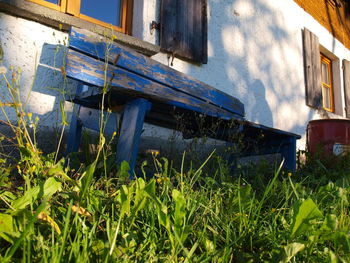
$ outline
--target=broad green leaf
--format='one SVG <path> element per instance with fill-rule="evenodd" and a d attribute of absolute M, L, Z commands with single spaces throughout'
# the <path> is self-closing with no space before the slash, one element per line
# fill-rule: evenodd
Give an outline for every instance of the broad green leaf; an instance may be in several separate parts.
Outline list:
<path fill-rule="evenodd" d="M 338 189 L 336 190 L 338 190 L 337 194 L 339 198 L 343 201 L 345 205 L 348 205 L 349 204 L 348 197 L 349 193 L 348 189 L 340 187 L 338 187 Z"/>
<path fill-rule="evenodd" d="M 342 249 L 345 253 L 349 254 L 350 252 L 350 234 L 345 232 L 341 232 L 339 231 L 334 234 L 334 236 L 333 241 L 336 246 L 337 247 Z"/>
<path fill-rule="evenodd" d="M 175 202 L 175 216 L 174 214 L 175 220 L 175 225 L 177 226 L 181 226 L 183 223 L 183 218 L 185 217 L 186 213 L 186 201 L 184 197 L 181 192 L 176 189 L 173 189 L 172 193 L 172 197 Z"/>
<path fill-rule="evenodd" d="M 144 187 L 146 193 L 148 194 L 151 199 L 155 199 L 156 198 L 155 193 L 155 182 L 156 182 L 153 178 L 145 187 L 145 189 Z"/>
<path fill-rule="evenodd" d="M 168 171 L 169 163 L 168 159 L 167 159 L 164 157 L 161 158 L 161 159 L 163 162 L 164 163 L 163 168 L 163 176 L 166 177 L 168 176 Z"/>
<path fill-rule="evenodd" d="M 121 212 L 121 218 L 125 213 L 128 217 L 130 214 L 130 206 L 132 195 L 133 190 L 132 187 L 129 187 L 129 189 L 126 185 L 122 185 L 122 186 L 120 189 L 119 200 L 121 205 L 121 209 L 120 214 Z"/>
<path fill-rule="evenodd" d="M 118 175 L 120 179 L 125 179 L 130 177 L 129 170 L 130 172 L 130 167 L 128 163 L 129 162 L 123 161 L 122 160 L 120 167 L 119 172 L 118 170 Z"/>
<path fill-rule="evenodd" d="M 302 251 L 305 247 L 305 245 L 301 243 L 294 242 L 294 243 L 289 244 L 284 247 L 284 256 L 282 260 L 279 262 L 281 262 L 285 263 L 290 261 L 298 252 Z"/>
<path fill-rule="evenodd" d="M 57 166 L 51 167 L 48 171 L 48 175 L 51 176 L 60 177 L 63 181 L 71 184 L 75 186 L 78 186 L 78 183 L 67 175 L 63 170 L 61 166 L 55 165 Z"/>
<path fill-rule="evenodd" d="M 158 219 L 161 225 L 163 225 L 169 232 L 170 230 L 170 220 L 167 214 L 168 213 L 168 209 L 166 205 L 163 204 L 155 194 L 155 180 L 153 179 L 146 185 L 145 190 L 145 192 L 151 200 L 152 202 L 156 207 L 156 208 Z"/>
<path fill-rule="evenodd" d="M 157 206 L 157 213 L 158 219 L 161 225 L 163 225 L 169 232 L 170 230 L 170 220 L 168 215 L 167 214 L 167 209 L 166 205 L 161 204 L 163 205 L 159 206 L 161 207 Z"/>
<path fill-rule="evenodd" d="M 332 250 L 329 250 L 328 253 L 328 257 L 329 261 L 327 262 L 334 263 L 338 263 L 338 261 L 337 257 Z"/>
<path fill-rule="evenodd" d="M 138 178 L 135 182 L 135 193 L 133 211 L 134 215 L 136 215 L 139 210 L 143 209 L 143 208 L 145 205 L 147 200 L 145 196 L 145 182 L 142 178 Z"/>
<path fill-rule="evenodd" d="M 214 252 L 215 250 L 215 246 L 214 242 L 206 238 L 205 237 L 204 244 L 206 251 L 210 252 Z"/>
<path fill-rule="evenodd" d="M 102 208 L 103 200 L 101 200 L 101 197 L 104 196 L 104 192 L 100 190 L 93 190 L 91 191 L 90 192 L 90 204 L 92 208 L 92 210 L 96 212 L 97 211 L 102 211 Z M 89 209 L 89 206 L 88 207 Z"/>
<path fill-rule="evenodd" d="M 299 205 L 294 212 L 292 227 L 291 237 L 301 234 L 308 230 L 311 227 L 310 220 L 322 218 L 323 216 L 321 212 L 311 198 L 308 198 Z"/>
<path fill-rule="evenodd" d="M 144 194 L 145 189 L 144 191 L 146 185 L 144 179 L 140 178 L 138 178 L 135 182 L 135 203 L 138 203 L 145 199 L 144 196 L 145 192 Z"/>
<path fill-rule="evenodd" d="M 338 224 L 338 220 L 336 215 L 332 214 L 327 214 L 324 221 L 322 226 L 321 229 L 324 230 L 331 231 L 335 231 L 337 228 Z"/>
<path fill-rule="evenodd" d="M 40 192 L 40 186 L 36 186 L 25 192 L 23 196 L 13 201 L 11 205 L 15 210 L 20 210 L 24 208 L 31 203 L 32 203 L 37 199 Z"/>
<path fill-rule="evenodd" d="M 91 250 L 95 256 L 96 255 L 102 257 L 104 253 L 105 247 L 105 243 L 100 239 L 96 239 L 98 240 L 92 241 Z"/>
<path fill-rule="evenodd" d="M 13 221 L 13 217 L 11 215 L 5 214 L 0 214 L 0 237 L 4 238 L 7 241 L 11 243 L 13 243 L 12 238 L 11 240 L 12 233 L 14 233 Z"/>
<path fill-rule="evenodd" d="M 253 193 L 252 188 L 250 184 L 248 184 L 244 186 L 240 186 L 237 190 L 238 191 L 237 202 L 243 211 L 250 209 L 255 199 Z"/>
<path fill-rule="evenodd" d="M 60 105 L 61 119 L 62 119 L 61 124 L 63 126 L 68 126 L 68 123 L 66 117 L 66 113 L 64 109 L 64 105 L 62 101 L 60 101 Z"/>
<path fill-rule="evenodd" d="M 45 199 L 45 197 L 49 198 L 58 191 L 60 191 L 62 190 L 62 186 L 61 182 L 57 181 L 58 180 L 53 177 L 51 177 L 47 179 L 44 184 L 44 192 L 43 196 Z"/>
<path fill-rule="evenodd" d="M 81 179 L 81 190 L 82 188 L 81 195 L 81 199 L 85 199 L 84 198 L 86 194 L 88 189 L 90 188 L 92 180 L 95 170 L 96 164 L 96 160 L 88 166 L 83 174 L 82 178 Z"/>
<path fill-rule="evenodd" d="M 39 185 L 36 186 L 25 192 L 23 196 L 13 201 L 11 205 L 15 210 L 19 210 L 23 209 L 28 205 L 34 202 L 40 197 L 42 196 L 46 198 L 49 198 L 55 193 L 62 190 L 62 186 L 60 182 L 55 179 L 54 177 L 50 177 L 45 181 L 44 185 L 39 186 Z"/>

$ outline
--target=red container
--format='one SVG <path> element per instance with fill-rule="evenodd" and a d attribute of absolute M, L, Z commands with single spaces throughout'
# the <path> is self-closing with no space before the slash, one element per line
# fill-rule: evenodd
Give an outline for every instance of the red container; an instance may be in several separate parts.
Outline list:
<path fill-rule="evenodd" d="M 350 120 L 338 119 L 323 119 L 319 120 L 314 120 L 309 122 L 307 129 L 307 144 L 309 152 L 314 155 L 319 152 L 325 156 L 340 155 L 349 152 L 350 146 Z"/>

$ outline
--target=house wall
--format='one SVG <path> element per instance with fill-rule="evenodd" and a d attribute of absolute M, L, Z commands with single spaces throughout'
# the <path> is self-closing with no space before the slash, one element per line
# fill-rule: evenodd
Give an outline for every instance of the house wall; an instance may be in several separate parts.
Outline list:
<path fill-rule="evenodd" d="M 63 49 L 56 49 L 56 45 L 63 45 L 67 40 L 67 34 L 42 25 L 38 23 L 19 18 L 2 13 L 0 13 L 0 44 L 2 48 L 4 56 L 2 64 L 8 69 L 7 78 L 11 83 L 12 77 L 12 73 L 10 69 L 12 66 L 15 71 L 20 70 L 20 97 L 22 102 L 28 101 L 27 106 L 27 110 L 39 116 L 49 126 L 54 126 L 60 121 L 57 110 L 61 95 L 57 90 L 62 90 L 64 81 L 62 75 L 59 70 L 63 63 Z M 3 80 L 1 83 L 1 94 L 6 97 L 1 99 L 7 102 L 11 101 L 8 90 Z M 8 108 L 8 117 L 12 120 L 16 119 L 14 111 Z"/>
<path fill-rule="evenodd" d="M 303 136 L 298 142 L 298 148 L 304 149 L 305 145 L 306 126 L 309 120 L 323 118 L 343 118 L 344 110 L 342 116 L 323 111 L 317 111 L 305 105 L 305 92 L 302 41 L 302 31 L 305 26 L 319 37 L 321 49 L 333 58 L 334 83 L 340 86 L 340 97 L 334 99 L 341 104 L 340 108 L 344 109 L 344 95 L 341 63 L 342 59 L 350 59 L 350 51 L 314 18 L 296 3 L 292 0 L 279 1 L 271 0 L 228 0 L 224 1 L 208 0 L 208 64 L 199 66 L 188 63 L 175 58 L 173 62 L 173 67 L 240 99 L 245 105 L 247 119 L 256 122 L 269 126 L 297 133 Z M 153 13 L 148 11 L 150 7 L 159 6 L 158 0 L 153 0 L 144 2 L 143 15 L 143 20 L 150 21 L 160 19 Z M 150 30 L 139 30 L 138 25 L 134 25 L 134 34 L 157 43 Z M 170 66 L 169 59 L 166 54 L 159 53 L 152 58 Z"/>
<path fill-rule="evenodd" d="M 334 55 L 340 61 L 344 58 L 350 60 L 350 52 L 326 29 L 292 0 L 279 1 L 271 0 L 208 0 L 208 64 L 199 66 L 175 58 L 172 67 L 196 78 L 241 100 L 245 105 L 246 119 L 269 126 L 300 134 L 304 137 L 298 143 L 298 148 L 304 148 L 306 127 L 309 120 L 326 117 L 342 117 L 323 112 L 318 112 L 305 105 L 305 94 L 302 47 L 302 30 L 304 26 L 317 35 L 323 48 Z M 4 52 L 4 64 L 8 69 L 10 65 L 22 67 L 21 91 L 23 100 L 31 89 L 31 96 L 28 102 L 28 111 L 38 115 L 44 124 L 53 127 L 60 126 L 60 116 L 59 103 L 63 97 L 59 90 L 75 86 L 71 81 L 66 85 L 59 70 L 63 57 L 62 49 L 57 50 L 55 45 L 60 45 L 67 41 L 67 34 L 42 24 L 6 14 L 0 12 L 0 43 Z M 152 20 L 159 21 L 160 0 L 134 0 L 134 8 L 133 35 L 154 44 L 159 44 L 159 32 L 150 30 Z M 160 52 L 152 57 L 158 61 L 170 66 L 168 55 Z M 341 63 L 336 64 L 335 72 L 341 76 Z M 342 88 L 340 101 L 344 105 L 344 93 Z M 336 79 L 342 87 L 342 76 Z M 71 113 L 71 107 L 66 107 L 67 111 Z M 13 113 L 9 118 L 16 119 Z M 154 130 L 149 133 L 154 134 Z"/>

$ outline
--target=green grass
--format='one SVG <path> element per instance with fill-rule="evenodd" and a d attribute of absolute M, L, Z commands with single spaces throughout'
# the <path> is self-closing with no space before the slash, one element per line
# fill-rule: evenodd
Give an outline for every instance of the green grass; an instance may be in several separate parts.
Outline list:
<path fill-rule="evenodd" d="M 126 173 L 120 172 L 108 178 L 97 168 L 103 160 L 98 159 L 76 171 L 63 167 L 64 160 L 54 163 L 54 155 L 47 156 L 28 149 L 19 164 L 11 167 L 3 162 L 0 192 L 0 250 L 1 262 L 278 262 L 350 262 L 349 178 L 317 185 L 313 174 L 304 167 L 296 174 L 285 173 L 279 169 L 273 171 L 261 166 L 243 167 L 235 174 L 231 174 L 220 157 L 214 155 L 196 169 L 184 155 L 182 169 L 176 170 L 167 159 L 154 157 L 157 172 L 153 178 L 147 180 L 141 172 L 134 181 L 128 181 Z M 327 170 L 320 181 L 327 181 Z M 14 176 L 22 178 L 20 182 L 13 180 Z M 210 165 L 218 169 L 205 169 Z"/>

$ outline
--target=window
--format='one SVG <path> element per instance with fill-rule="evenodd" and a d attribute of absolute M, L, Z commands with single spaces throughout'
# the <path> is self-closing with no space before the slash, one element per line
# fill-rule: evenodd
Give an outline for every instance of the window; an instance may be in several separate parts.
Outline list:
<path fill-rule="evenodd" d="M 305 84 L 306 104 L 311 107 L 319 109 L 323 109 L 341 116 L 343 115 L 343 107 L 340 76 L 341 75 L 339 59 L 333 54 L 319 44 L 319 40 L 317 36 L 307 29 L 303 29 L 303 44 L 304 66 Z"/>
<path fill-rule="evenodd" d="M 333 93 L 332 74 L 332 66 L 331 61 L 328 57 L 324 56 L 321 52 L 321 77 L 322 97 L 322 105 L 325 110 L 333 112 Z"/>
<path fill-rule="evenodd" d="M 55 10 L 69 14 L 82 19 L 88 21 L 107 27 L 111 27 L 112 26 L 114 30 L 124 33 L 129 34 L 131 33 L 132 2 L 132 0 L 62 0 L 27 0 L 50 8 Z"/>

